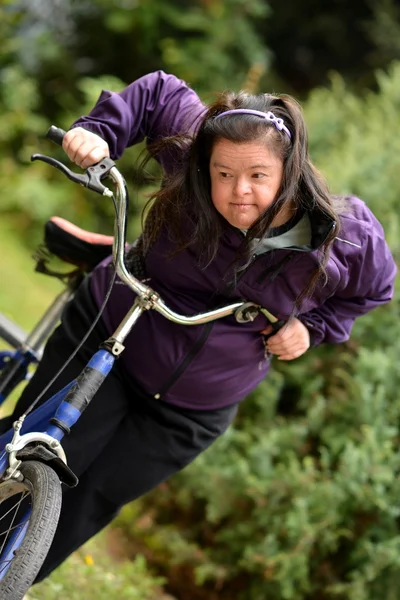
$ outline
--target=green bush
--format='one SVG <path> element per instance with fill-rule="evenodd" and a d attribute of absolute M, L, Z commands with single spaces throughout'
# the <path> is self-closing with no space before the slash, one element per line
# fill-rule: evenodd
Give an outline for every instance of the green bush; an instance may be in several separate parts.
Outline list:
<path fill-rule="evenodd" d="M 400 63 L 395 62 L 386 73 L 377 73 L 380 88 L 378 93 L 367 92 L 363 99 L 348 92 L 342 79 L 337 75 L 332 76 L 332 87 L 313 90 L 305 107 L 305 114 L 310 133 L 310 149 L 312 157 L 323 172 L 335 193 L 344 193 L 357 195 L 366 201 L 384 225 L 390 245 L 395 252 L 399 251 L 400 230 L 399 199 L 400 188 L 399 171 L 400 139 L 397 133 L 400 126 Z"/>

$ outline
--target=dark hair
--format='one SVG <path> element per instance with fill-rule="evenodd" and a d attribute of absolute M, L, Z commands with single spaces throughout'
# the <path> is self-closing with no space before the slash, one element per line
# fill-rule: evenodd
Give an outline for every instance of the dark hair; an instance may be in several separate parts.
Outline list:
<path fill-rule="evenodd" d="M 252 239 L 266 236 L 273 220 L 289 201 L 295 210 L 307 211 L 317 208 L 336 222 L 336 227 L 320 250 L 319 264 L 309 283 L 301 294 L 301 298 L 309 295 L 320 277 L 324 274 L 330 246 L 339 228 L 339 218 L 326 184 L 309 158 L 307 132 L 300 105 L 294 98 L 284 95 L 257 94 L 223 92 L 208 108 L 194 134 L 165 139 L 149 148 L 153 156 L 161 152 L 169 152 L 181 157 L 176 163 L 173 174 L 167 175 L 160 189 L 153 194 L 143 227 L 143 245 L 145 252 L 154 243 L 163 227 L 167 227 L 171 237 L 176 243 L 176 253 L 195 244 L 199 258 L 199 264 L 204 267 L 215 258 L 218 251 L 220 236 L 227 224 L 212 204 L 209 165 L 212 150 L 217 140 L 224 139 L 240 144 L 251 141 L 263 141 L 271 152 L 283 160 L 283 179 L 275 201 L 252 225 L 244 238 L 240 251 L 240 258 L 249 256 Z M 276 128 L 273 123 L 257 116 L 248 114 L 227 115 L 215 120 L 219 113 L 238 108 L 243 108 L 265 112 L 272 111 L 276 118 L 281 118 L 290 132 L 291 137 Z"/>

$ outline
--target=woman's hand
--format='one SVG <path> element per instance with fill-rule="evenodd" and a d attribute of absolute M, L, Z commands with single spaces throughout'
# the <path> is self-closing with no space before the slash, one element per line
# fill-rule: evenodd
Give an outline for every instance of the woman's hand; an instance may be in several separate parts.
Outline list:
<path fill-rule="evenodd" d="M 64 137 L 62 146 L 71 161 L 72 161 L 83 169 L 85 169 L 92 165 L 97 163 L 106 157 L 109 157 L 109 148 L 107 143 L 99 136 L 81 127 L 76 127 L 66 133 Z"/>
<path fill-rule="evenodd" d="M 297 318 L 293 318 L 276 333 L 266 340 L 266 349 L 270 354 L 277 355 L 279 360 L 292 360 L 299 357 L 307 351 L 310 346 L 310 335 L 308 330 L 304 324 Z M 270 324 L 260 333 L 267 335 L 274 332 Z"/>

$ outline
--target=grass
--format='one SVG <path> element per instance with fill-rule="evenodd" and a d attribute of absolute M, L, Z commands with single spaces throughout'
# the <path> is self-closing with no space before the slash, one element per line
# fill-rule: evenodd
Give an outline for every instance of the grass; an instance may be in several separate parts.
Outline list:
<path fill-rule="evenodd" d="M 34 271 L 35 264 L 30 252 L 19 236 L 14 222 L 3 217 L 0 221 L 0 239 L 2 258 L 0 262 L 0 310 L 3 314 L 14 321 L 28 332 L 50 304 L 54 298 L 62 289 L 62 284 L 57 280 Z M 20 385 L 0 408 L 0 416 L 8 414 L 20 393 L 22 389 Z M 5 348 L 4 341 L 1 349 Z"/>
<path fill-rule="evenodd" d="M 175 600 L 169 596 L 164 595 L 161 587 L 165 580 L 153 576 L 147 568 L 145 557 L 139 555 L 132 561 L 117 559 L 112 556 L 109 551 L 109 535 L 107 530 L 94 538 L 73 554 L 46 580 L 32 587 L 26 596 L 25 600 L 106 600 L 114 599 L 123 600 Z"/>
<path fill-rule="evenodd" d="M 2 257 L 0 264 L 0 276 L 2 283 L 0 287 L 0 311 L 24 328 L 30 328 L 43 312 L 58 292 L 62 290 L 62 285 L 57 281 L 47 276 L 34 272 L 34 263 L 30 252 L 18 237 L 18 233 L 12 221 L 7 221 L 3 217 L 0 221 L 0 234 Z"/>

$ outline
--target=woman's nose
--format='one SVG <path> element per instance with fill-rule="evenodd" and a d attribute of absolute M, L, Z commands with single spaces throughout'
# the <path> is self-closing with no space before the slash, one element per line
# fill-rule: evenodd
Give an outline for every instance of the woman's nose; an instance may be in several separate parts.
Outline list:
<path fill-rule="evenodd" d="M 242 177 L 244 178 L 238 178 L 235 180 L 234 193 L 239 196 L 242 196 L 247 194 L 251 192 L 251 187 L 250 183 L 247 178 Z"/>

